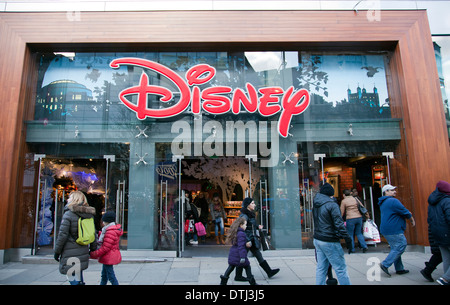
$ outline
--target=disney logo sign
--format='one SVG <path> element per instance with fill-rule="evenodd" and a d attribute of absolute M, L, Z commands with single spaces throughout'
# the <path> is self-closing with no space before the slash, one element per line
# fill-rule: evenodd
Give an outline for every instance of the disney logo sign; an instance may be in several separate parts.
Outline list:
<path fill-rule="evenodd" d="M 126 107 L 135 112 L 138 119 L 143 120 L 147 117 L 156 118 L 165 118 L 175 116 L 182 113 L 190 106 L 193 114 L 199 114 L 203 110 L 212 114 L 224 114 L 229 112 L 238 115 L 242 107 L 247 111 L 251 113 L 258 111 L 260 115 L 268 117 L 281 112 L 278 124 L 278 131 L 280 135 L 286 138 L 289 133 L 290 123 L 294 115 L 298 115 L 304 112 L 310 104 L 310 93 L 305 89 L 294 91 L 293 85 L 286 90 L 280 87 L 264 87 L 257 90 L 251 83 L 246 84 L 246 92 L 239 88 L 234 89 L 227 86 L 213 86 L 202 90 L 197 86 L 205 84 L 212 80 L 216 73 L 215 67 L 205 64 L 199 64 L 189 69 L 186 73 L 184 79 L 175 72 L 167 67 L 155 62 L 138 58 L 118 58 L 109 63 L 111 68 L 118 68 L 122 65 L 129 65 L 136 66 L 154 71 L 169 79 L 179 90 L 180 96 L 175 105 L 160 109 L 148 108 L 147 104 L 148 95 L 159 95 L 161 102 L 170 102 L 175 94 L 169 89 L 159 86 L 149 84 L 149 79 L 146 73 L 141 74 L 139 85 L 122 90 L 119 94 L 120 99 Z M 137 95 L 137 104 L 133 103 L 126 97 L 130 95 Z"/>

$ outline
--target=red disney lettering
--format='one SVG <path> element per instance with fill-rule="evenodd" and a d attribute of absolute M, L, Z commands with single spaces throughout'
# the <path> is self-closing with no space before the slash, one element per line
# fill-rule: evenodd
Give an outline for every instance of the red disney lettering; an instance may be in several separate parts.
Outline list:
<path fill-rule="evenodd" d="M 189 69 L 185 75 L 186 81 L 175 72 L 164 66 L 155 62 L 137 58 L 122 58 L 113 60 L 109 65 L 113 68 L 117 68 L 121 65 L 133 65 L 152 70 L 168 78 L 179 89 L 180 95 L 178 102 L 174 105 L 163 109 L 154 109 L 148 108 L 148 95 L 159 95 L 161 102 L 170 102 L 173 98 L 173 94 L 169 89 L 159 86 L 149 84 L 149 76 L 143 71 L 138 86 L 125 89 L 119 93 L 119 97 L 126 107 L 136 112 L 137 118 L 143 121 L 146 117 L 161 118 L 174 116 L 183 112 L 191 105 L 192 114 L 199 114 L 202 109 L 211 114 L 223 114 L 231 111 L 235 114 L 240 114 L 241 105 L 249 112 L 254 113 L 257 109 L 262 116 L 272 116 L 281 111 L 278 126 L 280 136 L 287 137 L 292 117 L 304 112 L 310 104 L 310 94 L 305 88 L 295 92 L 292 86 L 285 92 L 279 87 L 265 87 L 257 91 L 252 84 L 246 83 L 247 94 L 241 89 L 234 90 L 227 86 L 212 86 L 202 90 L 197 86 L 209 82 L 216 74 L 216 69 L 206 64 L 199 64 Z M 137 104 L 132 103 L 125 97 L 134 94 L 138 94 Z M 193 86 L 192 91 L 188 86 Z"/>
<path fill-rule="evenodd" d="M 199 64 L 189 69 L 186 73 L 186 78 L 190 86 L 196 84 L 198 85 L 206 83 L 212 79 L 215 75 L 216 71 L 215 68 L 206 64 Z M 205 74 L 207 75 L 202 77 L 201 76 Z"/>
<path fill-rule="evenodd" d="M 278 124 L 278 128 L 279 132 L 283 137 L 287 137 L 290 124 L 293 115 L 297 115 L 302 113 L 306 110 L 310 103 L 310 97 L 309 93 L 306 89 L 302 89 L 298 91 L 293 94 L 292 98 L 290 98 L 293 91 L 292 85 L 286 92 L 283 98 L 282 102 L 283 110 L 280 116 Z"/>
<path fill-rule="evenodd" d="M 232 112 L 235 114 L 239 114 L 240 110 L 240 101 L 244 107 L 248 112 L 253 113 L 257 110 L 258 104 L 258 97 L 257 92 L 254 86 L 248 83 L 247 82 L 246 86 L 248 94 L 249 94 L 249 98 L 246 96 L 242 89 L 237 88 L 234 93 L 233 95 L 232 106 Z"/>
<path fill-rule="evenodd" d="M 203 109 L 208 112 L 212 114 L 220 114 L 225 113 L 229 111 L 231 107 L 231 102 L 229 98 L 225 96 L 221 96 L 220 94 L 226 94 L 232 92 L 232 88 L 228 87 L 224 87 L 218 86 L 220 87 L 213 87 L 207 88 L 202 91 L 202 97 L 204 101 L 202 105 Z"/>
<path fill-rule="evenodd" d="M 266 87 L 268 88 L 263 88 L 259 89 L 259 91 L 262 95 L 260 98 L 259 113 L 264 116 L 271 116 L 275 114 L 281 110 L 281 106 L 278 104 L 280 99 L 276 96 L 273 95 L 281 95 L 283 94 L 283 90 L 281 88 L 277 87 Z M 273 103 L 277 103 L 277 104 L 273 104 Z"/>
<path fill-rule="evenodd" d="M 141 77 L 139 86 L 129 88 L 124 90 L 119 93 L 119 98 L 127 107 L 136 112 L 138 119 L 142 120 L 147 117 L 160 118 L 174 116 L 184 111 L 188 108 L 190 101 L 190 92 L 189 88 L 183 79 L 173 71 L 166 67 L 158 63 L 142 59 L 134 58 L 122 58 L 113 60 L 109 65 L 113 68 L 117 68 L 121 65 L 133 65 L 149 69 L 159 73 L 165 76 L 175 84 L 180 91 L 180 99 L 176 105 L 162 109 L 149 109 L 147 106 L 147 96 L 150 94 L 162 95 L 163 97 L 159 100 L 166 103 L 172 99 L 172 93 L 167 89 L 159 86 L 149 85 L 148 82 L 148 77 L 144 72 Z M 138 94 L 138 101 L 136 106 L 124 97 L 131 94 Z"/>

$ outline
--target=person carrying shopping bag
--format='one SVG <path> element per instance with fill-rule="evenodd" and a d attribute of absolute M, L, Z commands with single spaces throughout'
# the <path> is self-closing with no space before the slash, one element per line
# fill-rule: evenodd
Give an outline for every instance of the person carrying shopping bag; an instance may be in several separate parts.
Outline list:
<path fill-rule="evenodd" d="M 122 260 L 119 246 L 120 238 L 123 234 L 123 231 L 120 224 L 115 224 L 116 214 L 112 211 L 108 211 L 102 216 L 103 227 L 99 239 L 100 249 L 90 253 L 90 257 L 93 259 L 98 259 L 99 263 L 103 264 L 100 285 L 106 285 L 109 280 L 113 286 L 119 284 L 115 274 L 113 266 L 119 264 Z"/>
<path fill-rule="evenodd" d="M 228 263 L 229 265 L 224 274 L 220 276 L 221 280 L 221 285 L 226 285 L 228 281 L 230 275 L 233 270 L 237 267 L 243 267 L 246 271 L 247 279 L 251 285 L 257 285 L 253 275 L 252 276 L 251 270 L 250 263 L 247 257 L 247 248 L 251 246 L 251 242 L 248 242 L 246 237 L 245 230 L 247 226 L 247 221 L 243 218 L 237 218 L 233 223 L 229 229 L 226 241 L 227 243 L 229 242 L 233 245 L 230 249 L 228 257 Z"/>
<path fill-rule="evenodd" d="M 55 260 L 60 262 L 59 269 L 60 273 L 66 275 L 71 285 L 84 285 L 82 272 L 89 267 L 89 250 L 95 250 L 97 246 L 97 241 L 96 239 L 88 245 L 82 245 L 77 242 L 79 231 L 78 223 L 80 218 L 94 218 L 96 211 L 94 207 L 90 207 L 84 194 L 80 191 L 74 191 L 69 196 L 68 202 L 65 208 L 65 212 L 62 219 L 57 239 L 55 244 L 54 255 Z M 78 262 L 80 263 L 79 274 L 76 273 L 68 274 L 68 270 L 72 271 L 73 264 Z"/>
<path fill-rule="evenodd" d="M 357 198 L 351 195 L 351 190 L 347 189 L 343 191 L 344 198 L 341 203 L 340 208 L 341 213 L 342 217 L 346 216 L 346 228 L 351 238 L 351 249 L 348 250 L 352 253 L 355 253 L 354 236 L 356 236 L 364 254 L 368 249 L 366 242 L 362 232 L 363 224 L 363 216 L 359 210 L 357 206 L 361 204 Z"/>

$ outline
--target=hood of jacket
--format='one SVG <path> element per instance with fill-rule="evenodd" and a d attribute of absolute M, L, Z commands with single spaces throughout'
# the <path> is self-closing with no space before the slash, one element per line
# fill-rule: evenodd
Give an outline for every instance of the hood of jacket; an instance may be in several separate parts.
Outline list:
<path fill-rule="evenodd" d="M 313 206 L 317 208 L 320 207 L 325 204 L 329 202 L 335 203 L 334 202 L 334 200 L 329 196 L 319 193 L 317 193 L 314 198 L 313 202 Z"/>
<path fill-rule="evenodd" d="M 122 224 L 117 224 L 110 226 L 107 228 L 106 227 L 106 231 L 115 230 L 114 232 L 118 237 L 119 235 L 119 237 L 123 235 L 123 231 L 121 225 Z"/>
<path fill-rule="evenodd" d="M 448 195 L 444 193 L 441 192 L 436 188 L 430 195 L 428 199 L 428 203 L 431 205 L 437 205 L 442 199 L 446 198 L 450 198 L 450 195 Z"/>
<path fill-rule="evenodd" d="M 378 205 L 379 205 L 381 206 L 386 200 L 392 198 L 396 198 L 392 196 L 383 196 L 379 198 L 378 201 Z"/>
<path fill-rule="evenodd" d="M 94 207 L 88 206 L 79 205 L 77 206 L 72 206 L 68 207 L 68 209 L 79 216 L 84 218 L 89 217 L 91 217 L 96 214 L 96 211 Z"/>

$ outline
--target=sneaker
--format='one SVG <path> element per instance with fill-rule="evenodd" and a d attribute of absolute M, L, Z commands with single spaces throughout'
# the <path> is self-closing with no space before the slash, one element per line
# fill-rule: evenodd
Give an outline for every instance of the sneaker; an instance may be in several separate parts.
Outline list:
<path fill-rule="evenodd" d="M 379 264 L 381 270 L 385 272 L 390 278 L 391 276 L 390 272 L 389 274 L 388 267 L 387 269 L 384 265 L 383 266 L 381 262 L 380 265 Z"/>
<path fill-rule="evenodd" d="M 435 281 L 441 285 L 450 285 L 450 282 L 446 281 L 444 278 L 441 277 Z"/>
<path fill-rule="evenodd" d="M 401 271 L 396 271 L 396 274 L 402 275 L 403 274 L 409 273 L 409 270 L 399 270 Z"/>
<path fill-rule="evenodd" d="M 191 240 L 190 243 L 193 245 L 198 245 L 198 241 Z"/>

